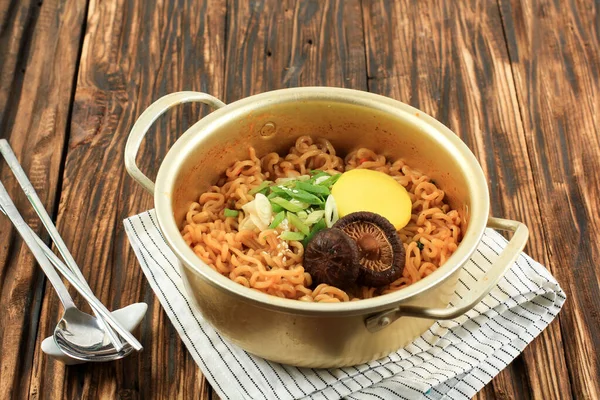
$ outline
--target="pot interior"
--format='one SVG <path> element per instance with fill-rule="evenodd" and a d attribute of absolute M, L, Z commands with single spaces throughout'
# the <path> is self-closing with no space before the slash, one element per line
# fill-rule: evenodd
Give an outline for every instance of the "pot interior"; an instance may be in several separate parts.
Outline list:
<path fill-rule="evenodd" d="M 388 98 L 354 90 L 327 88 L 296 88 L 264 93 L 235 102 L 215 111 L 191 127 L 175 144 L 161 166 L 157 179 L 155 197 L 159 223 L 168 242 L 185 265 L 210 278 L 214 284 L 238 291 L 237 285 L 205 265 L 187 246 L 177 231 L 181 229 L 190 203 L 195 201 L 237 160 L 249 158 L 249 146 L 254 147 L 259 157 L 271 152 L 286 155 L 299 136 L 306 135 L 325 138 L 331 142 L 341 158 L 356 148 L 366 147 L 392 160 L 403 158 L 410 167 L 429 175 L 445 193 L 452 208 L 458 210 L 463 220 L 463 239 L 457 250 L 444 265 L 429 276 L 401 291 L 371 299 L 344 305 L 350 311 L 372 306 L 382 308 L 390 301 L 401 301 L 439 284 L 464 263 L 475 249 L 485 228 L 489 210 L 489 199 L 485 177 L 474 156 L 462 141 L 446 127 L 431 117 L 414 108 Z M 342 305 L 323 305 L 275 299 L 254 291 L 241 289 L 245 297 L 251 297 L 268 306 L 310 310 L 318 306 L 333 309 Z"/>

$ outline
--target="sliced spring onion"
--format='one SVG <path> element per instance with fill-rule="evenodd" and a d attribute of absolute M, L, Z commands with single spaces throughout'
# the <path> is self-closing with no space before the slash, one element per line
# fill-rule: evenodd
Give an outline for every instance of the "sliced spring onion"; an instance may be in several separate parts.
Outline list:
<path fill-rule="evenodd" d="M 275 191 L 281 190 L 290 197 L 299 201 L 310 204 L 319 205 L 323 204 L 323 201 L 318 197 L 310 193 L 300 189 L 283 187 L 281 186 L 276 186 L 271 189 Z"/>
<path fill-rule="evenodd" d="M 278 213 L 285 210 L 284 209 L 284 208 L 279 205 L 272 202 L 271 203 L 271 207 L 274 213 Z"/>
<path fill-rule="evenodd" d="M 269 225 L 272 217 L 272 210 L 271 205 L 269 201 L 265 195 L 261 193 L 256 193 L 254 201 L 256 204 L 255 208 L 256 212 L 256 216 L 262 221 L 264 226 Z"/>
<path fill-rule="evenodd" d="M 314 234 L 326 228 L 327 227 L 324 219 L 323 219 L 319 221 L 312 227 L 311 232 L 311 234 Z"/>
<path fill-rule="evenodd" d="M 313 175 L 309 181 L 308 182 L 313 184 L 317 184 L 330 177 L 331 175 L 328 173 L 323 171 L 319 171 L 317 174 Z"/>
<path fill-rule="evenodd" d="M 256 226 L 250 217 L 251 216 L 247 216 L 240 224 L 239 227 L 239 231 L 246 230 L 254 230 L 257 228 Z"/>
<path fill-rule="evenodd" d="M 331 228 L 333 225 L 339 218 L 337 207 L 334 197 L 331 194 L 327 199 L 325 205 L 325 214 L 324 218 L 327 228 Z"/>
<path fill-rule="evenodd" d="M 306 248 L 306 247 L 315 234 L 324 229 L 327 228 L 326 224 L 324 219 L 320 219 L 311 229 L 310 232 L 306 237 L 303 242 L 304 247 Z"/>
<path fill-rule="evenodd" d="M 305 203 L 295 199 L 292 199 L 288 201 L 293 204 L 302 207 L 304 211 L 305 210 L 309 209 L 310 205 L 310 204 Z"/>
<path fill-rule="evenodd" d="M 261 232 L 266 230 L 268 227 L 268 222 L 266 222 L 264 221 L 255 214 L 250 214 L 249 217 L 252 222 Z"/>
<path fill-rule="evenodd" d="M 329 187 L 333 186 L 337 181 L 340 178 L 341 174 L 336 174 L 318 183 L 318 184 L 322 186 Z"/>
<path fill-rule="evenodd" d="M 316 179 L 315 178 L 314 184 L 319 185 L 323 182 L 327 181 L 330 177 L 331 176 L 321 176 Z"/>
<path fill-rule="evenodd" d="M 239 213 L 240 212 L 236 210 L 232 210 L 228 208 L 226 208 L 225 207 L 224 212 L 225 217 L 237 217 Z"/>
<path fill-rule="evenodd" d="M 275 217 L 269 226 L 270 229 L 274 229 L 278 227 L 284 219 L 286 215 L 285 211 L 280 211 Z"/>
<path fill-rule="evenodd" d="M 295 180 L 291 180 L 283 182 L 277 184 L 277 186 L 288 188 L 294 187 L 297 181 Z"/>
<path fill-rule="evenodd" d="M 256 212 L 256 203 L 254 200 L 247 203 L 242 206 L 242 210 L 243 210 L 246 216 L 251 214 L 255 214 Z"/>
<path fill-rule="evenodd" d="M 329 191 L 328 187 L 317 185 L 312 184 L 305 182 L 299 182 L 301 181 L 297 182 L 295 188 L 298 189 L 303 190 L 309 193 L 319 195 L 326 195 L 326 196 L 330 194 L 330 189 Z"/>
<path fill-rule="evenodd" d="M 298 232 L 285 231 L 281 233 L 280 238 L 284 240 L 291 241 L 299 241 L 303 240 L 305 237 L 304 233 Z"/>
<path fill-rule="evenodd" d="M 304 220 L 308 217 L 308 213 L 305 211 L 301 211 L 297 213 L 297 215 L 304 223 Z"/>
<path fill-rule="evenodd" d="M 252 189 L 248 192 L 249 194 L 253 195 L 257 193 L 261 192 L 269 187 L 270 184 L 272 184 L 272 182 L 267 180 L 268 181 L 263 181 L 260 185 Z"/>
<path fill-rule="evenodd" d="M 289 196 L 288 192 L 289 188 L 286 187 L 281 185 L 276 185 L 278 186 L 272 186 L 270 189 L 272 193 L 275 193 L 279 195 L 284 195 Z"/>
<path fill-rule="evenodd" d="M 311 226 L 318 222 L 324 218 L 325 212 L 324 210 L 316 210 L 312 212 L 311 212 L 303 222 L 307 225 Z"/>
<path fill-rule="evenodd" d="M 272 205 L 277 205 L 289 211 L 294 212 L 298 212 L 308 208 L 308 204 L 305 204 L 298 202 L 300 204 L 295 204 L 281 197 L 276 197 L 270 200 Z M 301 204 L 303 205 L 305 206 L 301 206 Z"/>
<path fill-rule="evenodd" d="M 325 171 L 321 170 L 311 170 L 310 172 L 312 176 L 311 179 L 313 179 L 322 176 L 331 176 L 330 174 Z"/>
<path fill-rule="evenodd" d="M 271 192 L 270 199 L 274 198 L 275 197 L 281 197 L 287 200 L 291 200 L 293 198 L 290 196 L 289 189 L 280 185 L 277 186 L 273 186 L 270 188 Z"/>
<path fill-rule="evenodd" d="M 294 213 L 288 212 L 287 214 L 287 218 L 289 222 L 301 232 L 305 235 L 309 235 L 310 231 L 309 227 L 303 223 L 302 222 Z"/>

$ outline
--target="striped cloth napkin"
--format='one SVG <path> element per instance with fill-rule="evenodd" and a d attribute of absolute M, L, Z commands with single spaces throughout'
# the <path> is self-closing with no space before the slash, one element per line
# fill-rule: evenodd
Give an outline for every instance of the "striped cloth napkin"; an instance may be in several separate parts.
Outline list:
<path fill-rule="evenodd" d="M 501 281 L 473 310 L 454 320 L 432 322 L 431 327 L 411 344 L 384 358 L 361 365 L 338 369 L 306 369 L 273 363 L 247 353 L 221 337 L 203 318 L 187 299 L 175 256 L 167 245 L 158 228 L 155 212 L 151 210 L 124 220 L 125 230 L 146 277 L 184 343 L 210 383 L 222 399 L 318 399 L 331 400 L 344 398 L 357 400 L 398 399 L 470 399 L 515 358 L 556 316 L 566 299 L 565 294 L 551 274 L 541 265 L 523 253 Z M 485 273 L 505 246 L 507 241 L 499 234 L 488 229 L 475 253 L 462 272 L 452 302 L 458 302 Z"/>

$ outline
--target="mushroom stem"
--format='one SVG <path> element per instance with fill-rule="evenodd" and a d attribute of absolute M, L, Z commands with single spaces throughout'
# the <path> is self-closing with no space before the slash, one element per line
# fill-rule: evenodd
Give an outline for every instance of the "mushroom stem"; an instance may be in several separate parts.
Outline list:
<path fill-rule="evenodd" d="M 358 244 L 361 252 L 361 256 L 370 260 L 377 260 L 380 256 L 380 248 L 379 244 L 377 240 L 374 236 L 368 234 L 363 236 L 358 240 Z"/>

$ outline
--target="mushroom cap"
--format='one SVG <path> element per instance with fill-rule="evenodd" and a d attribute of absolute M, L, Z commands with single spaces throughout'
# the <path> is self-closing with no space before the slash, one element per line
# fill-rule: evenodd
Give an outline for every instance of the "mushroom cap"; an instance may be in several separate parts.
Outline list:
<path fill-rule="evenodd" d="M 347 215 L 336 222 L 332 228 L 341 230 L 356 243 L 359 253 L 358 261 L 360 265 L 359 270 L 358 283 L 367 286 L 378 287 L 390 284 L 401 276 L 404 268 L 405 260 L 405 251 L 404 246 L 400 240 L 394 227 L 388 220 L 380 215 L 369 212 L 356 212 Z"/>
<path fill-rule="evenodd" d="M 351 286 L 356 282 L 359 272 L 359 266 L 358 262 L 359 254 L 358 248 L 355 242 L 340 229 L 325 229 L 317 233 L 308 244 L 305 250 L 303 262 L 305 270 L 308 272 L 316 283 L 323 283 L 342 288 Z"/>

